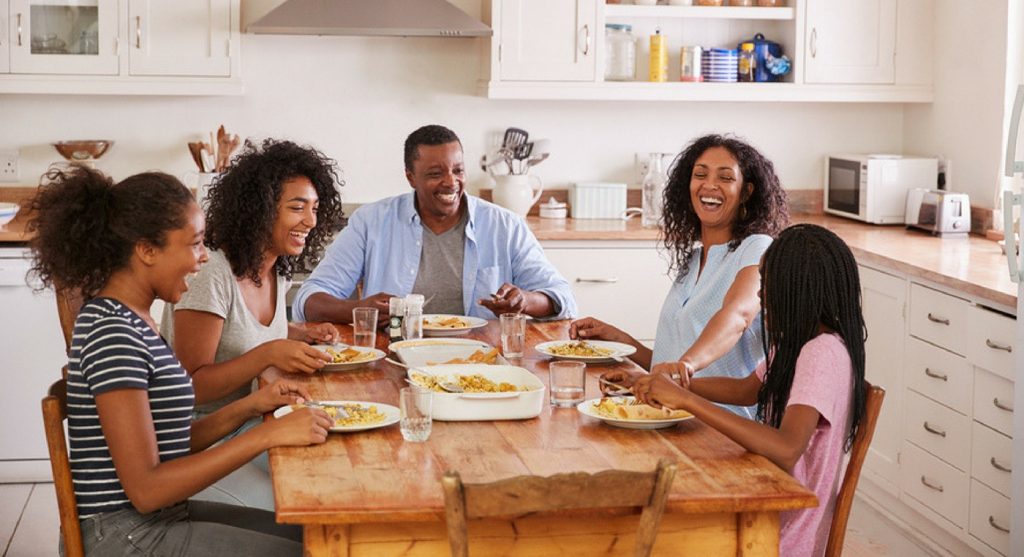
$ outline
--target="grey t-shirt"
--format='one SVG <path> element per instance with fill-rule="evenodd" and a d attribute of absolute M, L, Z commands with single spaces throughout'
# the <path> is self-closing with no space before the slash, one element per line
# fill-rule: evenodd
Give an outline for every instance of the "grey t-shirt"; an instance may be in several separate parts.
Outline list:
<path fill-rule="evenodd" d="M 188 281 L 189 288 L 177 304 L 165 306 L 161 329 L 169 344 L 174 348 L 174 329 L 173 314 L 175 309 L 186 309 L 211 313 L 225 319 L 215 356 L 216 363 L 234 359 L 268 341 L 287 338 L 288 326 L 285 305 L 285 295 L 288 285 L 284 277 L 277 276 L 277 296 L 274 316 L 268 327 L 259 322 L 246 306 L 237 281 L 226 258 L 221 251 L 209 251 L 209 260 L 194 278 Z M 246 384 L 224 398 L 196 406 L 197 413 L 210 413 L 233 401 L 244 397 L 252 391 L 252 384 Z"/>
<path fill-rule="evenodd" d="M 436 234 L 424 225 L 422 237 L 422 250 L 417 275 L 412 292 L 425 294 L 427 300 L 423 308 L 424 313 L 465 315 L 462 282 L 465 245 L 465 233 L 468 217 L 464 213 L 458 224 L 450 230 Z"/>

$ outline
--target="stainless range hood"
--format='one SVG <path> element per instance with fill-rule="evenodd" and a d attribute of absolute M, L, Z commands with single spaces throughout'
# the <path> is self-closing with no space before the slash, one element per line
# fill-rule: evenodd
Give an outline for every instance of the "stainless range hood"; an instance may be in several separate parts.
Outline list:
<path fill-rule="evenodd" d="M 247 27 L 247 32 L 259 34 L 389 36 L 473 37 L 492 36 L 492 30 L 485 24 L 471 17 L 445 0 L 286 0 L 284 3 Z"/>

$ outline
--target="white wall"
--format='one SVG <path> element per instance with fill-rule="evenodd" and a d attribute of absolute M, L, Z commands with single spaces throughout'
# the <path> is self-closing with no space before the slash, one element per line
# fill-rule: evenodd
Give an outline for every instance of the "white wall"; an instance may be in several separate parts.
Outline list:
<path fill-rule="evenodd" d="M 418 125 L 440 122 L 453 128 L 464 140 L 472 188 L 488 187 L 489 181 L 476 162 L 506 126 L 517 126 L 553 141 L 553 155 L 536 169 L 550 187 L 564 187 L 575 180 L 632 180 L 633 152 L 676 151 L 696 135 L 710 131 L 731 132 L 747 137 L 774 160 L 783 183 L 790 188 L 820 188 L 822 156 L 829 152 L 899 152 L 904 145 L 903 106 L 890 104 L 499 101 L 477 96 L 482 39 L 243 36 L 243 75 L 247 91 L 240 97 L 139 97 L 0 95 L 0 148 L 21 148 L 21 182 L 33 183 L 49 163 L 60 159 L 48 143 L 68 139 L 103 138 L 117 142 L 97 166 L 119 178 L 147 169 L 160 169 L 179 175 L 194 168 L 185 145 L 222 123 L 232 132 L 258 137 L 285 137 L 315 145 L 340 162 L 348 183 L 342 194 L 347 202 L 366 202 L 406 190 L 400 155 L 403 139 Z M 960 47 L 965 58 L 983 50 Z"/>

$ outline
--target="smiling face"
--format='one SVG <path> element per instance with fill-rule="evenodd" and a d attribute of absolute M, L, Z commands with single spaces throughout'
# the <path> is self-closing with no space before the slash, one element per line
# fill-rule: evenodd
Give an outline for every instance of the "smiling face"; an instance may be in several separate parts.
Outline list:
<path fill-rule="evenodd" d="M 319 200 L 315 187 L 307 177 L 299 176 L 285 181 L 282 185 L 281 192 L 277 205 L 277 214 L 271 232 L 269 255 L 275 259 L 281 256 L 296 256 L 301 255 L 306 245 L 306 238 L 317 223 L 317 211 L 319 207 Z"/>
<path fill-rule="evenodd" d="M 190 203 L 185 212 L 185 226 L 167 232 L 163 247 L 153 248 L 152 263 L 150 267 L 150 283 L 157 297 L 169 303 L 177 303 L 187 288 L 186 277 L 199 271 L 201 265 L 208 260 L 208 254 L 203 242 L 205 219 L 203 213 L 195 203 Z"/>
<path fill-rule="evenodd" d="M 695 163 L 690 183 L 690 191 L 691 201 L 702 226 L 702 236 L 711 231 L 728 232 L 731 237 L 732 224 L 736 221 L 741 203 L 748 197 L 752 186 L 744 183 L 737 159 L 725 147 L 712 147 L 703 152 Z"/>
<path fill-rule="evenodd" d="M 421 145 L 417 147 L 418 156 L 413 162 L 412 171 L 406 170 L 407 179 L 416 192 L 417 207 L 421 217 L 425 220 L 440 221 L 448 221 L 454 219 L 457 223 L 462 196 L 465 186 L 465 169 L 461 144 L 457 141 L 439 145 Z"/>

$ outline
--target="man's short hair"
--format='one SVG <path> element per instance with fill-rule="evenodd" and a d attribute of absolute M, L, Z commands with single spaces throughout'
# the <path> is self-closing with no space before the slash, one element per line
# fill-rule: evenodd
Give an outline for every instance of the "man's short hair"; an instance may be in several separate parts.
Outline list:
<path fill-rule="evenodd" d="M 409 135 L 405 141 L 404 148 L 404 159 L 405 169 L 411 172 L 413 168 L 413 164 L 418 156 L 418 147 L 421 145 L 442 145 L 454 142 L 458 142 L 461 147 L 461 142 L 458 136 L 450 129 L 440 125 L 427 125 L 417 129 Z"/>

